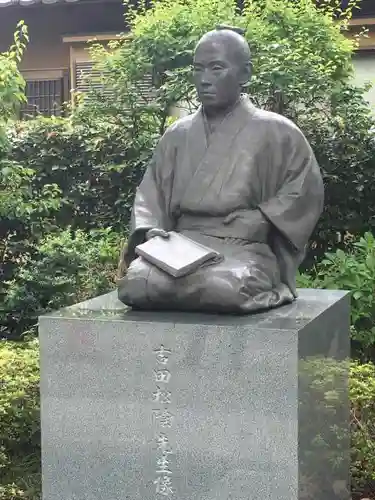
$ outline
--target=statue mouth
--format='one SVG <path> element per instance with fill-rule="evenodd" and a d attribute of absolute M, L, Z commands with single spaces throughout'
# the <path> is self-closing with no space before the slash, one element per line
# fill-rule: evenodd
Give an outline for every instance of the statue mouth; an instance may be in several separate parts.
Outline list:
<path fill-rule="evenodd" d="M 212 92 L 200 92 L 200 94 L 199 94 L 201 98 L 206 98 L 211 99 L 216 98 L 216 94 Z"/>

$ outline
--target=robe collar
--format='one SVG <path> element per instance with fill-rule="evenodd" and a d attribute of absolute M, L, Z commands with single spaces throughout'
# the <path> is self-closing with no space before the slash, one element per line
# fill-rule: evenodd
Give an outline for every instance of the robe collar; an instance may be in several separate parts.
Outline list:
<path fill-rule="evenodd" d="M 217 122 L 213 128 L 210 127 L 208 118 L 205 113 L 202 105 L 201 104 L 195 114 L 193 121 L 197 122 L 201 121 L 203 125 L 205 134 L 205 147 L 208 147 L 210 138 L 218 131 L 219 131 L 222 126 L 233 114 L 241 112 L 241 110 L 246 111 L 247 116 L 249 112 L 252 114 L 256 111 L 256 107 L 252 103 L 248 95 L 242 93 L 236 102 L 227 112 L 222 118 L 221 120 Z"/>
<path fill-rule="evenodd" d="M 202 107 L 198 109 L 193 118 L 187 134 L 187 151 L 189 151 L 180 167 L 182 179 L 180 183 L 181 191 L 178 195 L 178 202 L 183 206 L 186 201 L 189 206 L 199 210 L 203 199 L 207 199 L 210 192 L 220 191 L 224 179 L 230 174 L 228 153 L 251 116 L 257 108 L 252 104 L 247 96 L 241 96 L 240 100 L 223 118 L 208 139 L 205 133 L 204 115 Z M 230 165 L 233 169 L 236 165 Z"/>

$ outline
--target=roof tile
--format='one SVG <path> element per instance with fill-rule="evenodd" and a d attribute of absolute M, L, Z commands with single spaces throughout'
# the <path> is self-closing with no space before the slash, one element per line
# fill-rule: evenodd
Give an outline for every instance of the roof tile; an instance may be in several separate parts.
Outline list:
<path fill-rule="evenodd" d="M 79 1 L 80 0 L 0 0 L 0 8 L 2 7 L 6 7 L 14 5 L 26 6 L 39 3 L 48 4 L 53 4 L 59 2 L 64 2 L 71 3 Z"/>

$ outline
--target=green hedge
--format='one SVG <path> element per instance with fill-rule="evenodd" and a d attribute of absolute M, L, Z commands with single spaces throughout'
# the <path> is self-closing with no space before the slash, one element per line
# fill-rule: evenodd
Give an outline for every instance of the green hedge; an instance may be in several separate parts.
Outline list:
<path fill-rule="evenodd" d="M 10 131 L 11 152 L 10 157 L 15 162 L 34 171 L 35 175 L 32 180 L 32 188 L 35 193 L 41 192 L 45 185 L 57 185 L 61 191 L 63 203 L 56 216 L 56 225 L 61 228 L 69 226 L 79 229 L 105 228 L 110 227 L 125 233 L 133 197 L 134 187 L 139 183 L 144 167 L 154 143 L 154 139 L 150 134 L 137 135 L 138 127 L 132 127 L 131 120 L 120 115 L 109 121 L 101 118 L 76 122 L 72 119 L 41 118 L 19 123 Z"/>
<path fill-rule="evenodd" d="M 14 271 L 12 278 L 2 283 L 3 293 L 3 301 L 0 308 L 0 334 L 2 329 L 3 336 L 9 338 L 19 338 L 29 328 L 36 324 L 38 315 L 50 310 L 54 310 L 102 294 L 114 287 L 115 278 L 120 250 L 122 245 L 120 236 L 111 230 L 92 230 L 86 233 L 81 230 L 66 229 L 43 237 L 35 246 L 32 253 L 23 256 L 23 260 Z"/>
<path fill-rule="evenodd" d="M 73 119 L 38 119 L 16 124 L 9 132 L 9 140 L 12 149 L 7 160 L 0 163 L 0 337 L 15 338 L 31 323 L 40 309 L 63 305 L 71 301 L 76 289 L 74 284 L 64 287 L 55 280 L 53 293 L 46 273 L 40 268 L 41 278 L 36 273 L 38 266 L 64 266 L 69 256 L 64 253 L 65 242 L 61 241 L 62 255 L 60 260 L 55 250 L 45 245 L 46 238 L 64 230 L 68 231 L 62 238 L 74 239 L 68 233 L 78 230 L 85 232 L 111 229 L 113 235 L 118 234 L 118 241 L 126 236 L 130 209 L 135 187 L 139 182 L 153 144 L 153 134 L 134 137 L 138 129 L 120 116 L 109 123 L 98 120 L 94 122 L 73 123 Z M 90 266 L 90 258 L 95 266 L 96 256 L 88 250 L 94 237 L 88 235 L 88 239 L 77 252 L 76 258 L 86 259 L 87 273 Z M 50 291 L 50 302 L 39 305 L 39 298 L 35 299 L 37 287 Z M 74 280 L 74 270 L 67 261 L 66 269 L 58 271 Z M 117 245 L 110 258 L 117 263 L 121 245 Z M 86 294 L 94 294 L 100 291 L 100 287 L 93 288 L 91 284 Z M 54 264 L 44 255 L 50 251 L 54 252 Z M 66 294 L 66 302 L 62 296 L 63 290 Z M 100 245 L 98 235 L 95 245 Z M 30 283 L 33 279 L 32 289 L 30 293 Z"/>
<path fill-rule="evenodd" d="M 0 500 L 35 499 L 39 498 L 40 488 L 40 419 L 39 396 L 39 359 L 38 344 L 36 340 L 29 343 L 21 343 L 0 342 L 0 483 Z"/>
<path fill-rule="evenodd" d="M 351 468 L 354 490 L 358 490 L 363 491 L 370 496 L 370 492 L 374 493 L 375 489 L 375 365 L 371 363 L 361 364 L 354 362 L 351 367 L 351 372 L 350 393 L 352 404 L 352 432 L 351 436 L 352 440 L 352 459 Z"/>
<path fill-rule="evenodd" d="M 375 238 L 371 233 L 367 233 L 362 237 L 356 239 L 352 238 L 346 241 L 346 251 L 339 249 L 334 252 L 326 254 L 324 259 L 320 262 L 307 274 L 299 274 L 297 281 L 299 286 L 306 288 L 320 288 L 348 290 L 351 294 L 351 323 L 353 347 L 353 355 L 365 362 L 369 360 L 375 361 Z"/>

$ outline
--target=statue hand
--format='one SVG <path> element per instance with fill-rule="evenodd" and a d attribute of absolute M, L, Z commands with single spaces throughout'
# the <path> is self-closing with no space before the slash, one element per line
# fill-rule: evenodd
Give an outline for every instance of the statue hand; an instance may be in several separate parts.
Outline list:
<path fill-rule="evenodd" d="M 223 223 L 224 225 L 228 225 L 229 224 L 239 217 L 243 216 L 244 215 L 250 211 L 246 210 L 238 210 L 231 213 L 224 218 Z"/>
<path fill-rule="evenodd" d="M 157 236 L 167 239 L 169 238 L 169 233 L 162 229 L 158 228 L 154 228 L 146 232 L 146 240 L 148 240 Z"/>

